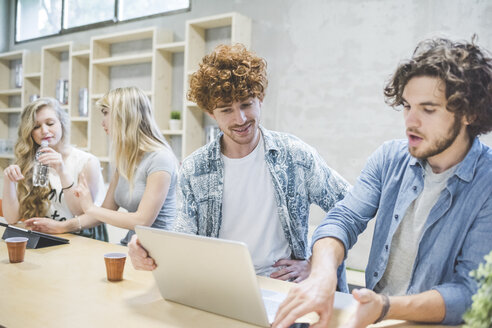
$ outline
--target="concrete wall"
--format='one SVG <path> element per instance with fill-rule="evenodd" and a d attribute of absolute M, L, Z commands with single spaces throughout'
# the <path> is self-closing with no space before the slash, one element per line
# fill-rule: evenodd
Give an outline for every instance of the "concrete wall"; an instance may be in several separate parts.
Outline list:
<path fill-rule="evenodd" d="M 268 60 L 269 83 L 262 116 L 263 123 L 267 128 L 293 133 L 315 147 L 330 165 L 353 183 L 364 165 L 366 159 L 383 141 L 404 136 L 402 114 L 389 108 L 384 104 L 382 90 L 385 82 L 401 59 L 409 57 L 418 41 L 430 36 L 446 35 L 456 39 L 469 39 L 475 32 L 479 35 L 479 44 L 492 51 L 492 0 L 318 0 L 193 0 L 191 12 L 166 16 L 87 31 L 16 45 L 10 35 L 10 50 L 25 48 L 40 50 L 41 46 L 69 40 L 87 44 L 91 36 L 154 25 L 172 29 L 176 40 L 184 39 L 184 20 L 233 11 L 241 13 L 253 19 L 252 49 Z M 364 268 L 369 245 L 370 232 L 362 237 L 350 259 L 350 266 Z M 312 221 L 318 221 L 323 215 L 315 209 Z M 487 144 L 492 145 L 492 135 L 482 138 Z M 13 18 L 13 4 L 10 9 Z M 13 19 L 10 24 L 13 32 Z"/>

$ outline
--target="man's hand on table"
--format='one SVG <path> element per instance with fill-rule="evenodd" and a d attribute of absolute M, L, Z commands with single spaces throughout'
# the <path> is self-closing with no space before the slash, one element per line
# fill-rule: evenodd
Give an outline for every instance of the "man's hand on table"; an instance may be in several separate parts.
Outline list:
<path fill-rule="evenodd" d="M 298 283 L 304 280 L 309 276 L 311 267 L 310 262 L 306 260 L 279 259 L 272 267 L 282 267 L 277 271 L 273 272 L 270 276 L 271 278 Z"/>
<path fill-rule="evenodd" d="M 383 307 L 383 303 L 382 296 L 369 289 L 363 288 L 362 289 L 354 290 L 353 289 L 352 294 L 357 302 L 356 309 L 354 313 L 349 320 L 343 327 L 346 328 L 362 328 L 374 323 L 378 319 L 381 314 Z"/>
<path fill-rule="evenodd" d="M 316 312 L 319 316 L 319 321 L 310 327 L 316 328 L 327 327 L 332 315 L 333 305 L 337 281 L 336 273 L 334 277 L 328 278 L 326 275 L 317 277 L 310 276 L 310 277 L 291 288 L 287 297 L 280 306 L 273 324 L 273 328 L 287 328 L 300 317 L 311 312 Z"/>

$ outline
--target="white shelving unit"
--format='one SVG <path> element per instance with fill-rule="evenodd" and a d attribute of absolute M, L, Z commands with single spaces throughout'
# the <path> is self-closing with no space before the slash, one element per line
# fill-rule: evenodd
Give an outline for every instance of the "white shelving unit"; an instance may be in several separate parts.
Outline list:
<path fill-rule="evenodd" d="M 204 114 L 196 105 L 187 101 L 186 96 L 190 76 L 198 67 L 199 62 L 213 44 L 208 38 L 208 31 L 215 29 L 227 29 L 227 39 L 221 43 L 242 43 L 249 47 L 251 39 L 251 19 L 235 12 L 185 21 L 185 40 L 174 42 L 172 31 L 152 27 L 93 37 L 86 46 L 67 42 L 44 46 L 40 54 L 30 53 L 24 50 L 0 54 L 0 139 L 12 138 L 12 131 L 18 128 L 12 124 L 12 115 L 18 115 L 33 95 L 56 97 L 57 80 L 68 79 L 68 103 L 63 105 L 70 115 L 71 123 L 71 143 L 98 156 L 108 174 L 109 148 L 106 134 L 101 127 L 102 115 L 95 107 L 95 102 L 113 87 L 118 87 L 112 79 L 112 70 L 129 67 L 133 65 L 149 65 L 148 87 L 143 88 L 146 95 L 150 98 L 155 118 L 162 133 L 170 142 L 174 150 L 181 159 L 203 145 L 205 138 Z M 88 89 L 89 108 L 87 116 L 80 116 L 79 111 L 79 92 L 83 87 Z M 12 84 L 14 71 L 12 67 L 17 61 L 22 63 L 24 73 L 22 88 L 17 88 Z M 171 111 L 181 111 L 182 130 L 169 130 L 169 122 Z M 6 167 L 13 158 L 13 154 L 0 154 L 0 166 Z M 175 57 L 181 58 L 182 63 L 175 64 Z M 126 82 L 131 83 L 134 76 L 129 76 Z M 173 82 L 173 75 L 180 83 Z M 139 45 L 132 47 L 132 42 Z"/>
<path fill-rule="evenodd" d="M 23 106 L 26 104 L 30 94 L 34 93 L 39 94 L 40 79 L 39 70 L 39 55 L 23 50 L 0 54 L 0 139 L 9 140 L 13 146 L 13 142 L 17 137 L 17 125 Z M 14 158 L 13 152 L 13 148 L 8 150 L 4 149 L 0 150 L 0 167 L 2 170 L 10 164 Z M 16 86 L 16 78 L 15 65 L 22 67 L 22 71 L 18 77 L 22 82 L 22 86 Z"/>

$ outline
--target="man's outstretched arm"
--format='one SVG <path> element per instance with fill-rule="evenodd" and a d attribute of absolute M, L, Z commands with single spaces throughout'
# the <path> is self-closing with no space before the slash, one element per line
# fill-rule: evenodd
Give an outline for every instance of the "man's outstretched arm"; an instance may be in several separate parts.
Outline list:
<path fill-rule="evenodd" d="M 298 318 L 310 312 L 317 312 L 320 318 L 317 324 L 311 327 L 326 327 L 330 320 L 333 307 L 334 297 L 337 284 L 337 269 L 344 259 L 345 249 L 343 245 L 338 239 L 332 238 L 321 238 L 313 245 L 312 268 L 311 273 L 306 280 L 292 287 L 287 297 L 278 310 L 273 327 L 280 328 L 289 327 Z"/>
<path fill-rule="evenodd" d="M 442 322 L 445 316 L 445 303 L 440 293 L 435 290 L 427 291 L 419 294 L 404 296 L 395 296 L 387 298 L 387 307 L 383 314 L 383 310 L 385 302 L 383 296 L 368 289 L 364 289 L 354 290 L 352 293 L 357 302 L 356 310 L 344 327 L 349 328 L 362 328 L 374 323 L 379 319 L 395 319 L 413 321 L 419 322 L 436 323 Z"/>

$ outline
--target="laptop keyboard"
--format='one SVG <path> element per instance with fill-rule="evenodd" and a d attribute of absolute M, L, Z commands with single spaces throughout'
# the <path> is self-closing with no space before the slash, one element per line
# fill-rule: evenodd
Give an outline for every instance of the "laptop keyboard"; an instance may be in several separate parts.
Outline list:
<path fill-rule="evenodd" d="M 287 294 L 273 291 L 271 290 L 261 289 L 262 298 L 265 306 L 269 322 L 273 322 L 277 311 L 280 305 L 283 301 L 286 298 Z"/>

